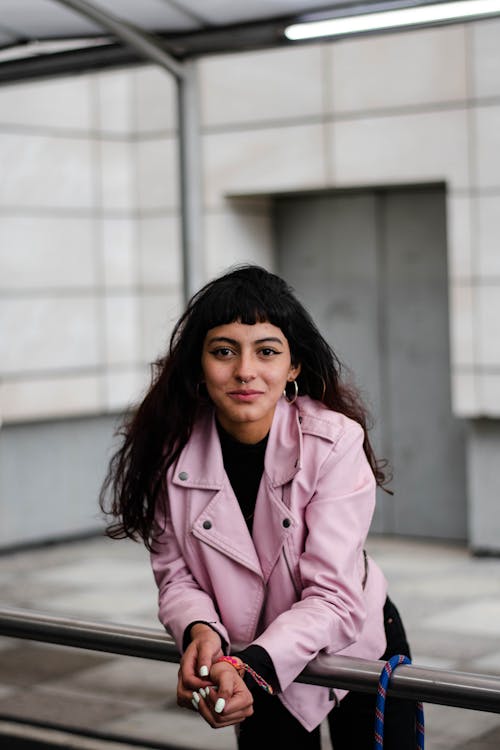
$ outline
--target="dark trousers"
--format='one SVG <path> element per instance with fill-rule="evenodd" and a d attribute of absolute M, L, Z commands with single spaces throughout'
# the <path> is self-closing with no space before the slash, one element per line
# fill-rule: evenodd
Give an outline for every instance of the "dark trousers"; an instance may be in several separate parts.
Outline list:
<path fill-rule="evenodd" d="M 295 750 L 321 750 L 319 727 L 309 732 L 288 712 L 278 698 L 259 690 L 254 693 L 254 714 L 239 725 L 238 750 Z M 328 715 L 330 734 L 334 750 L 373 750 L 376 694 L 350 692 Z M 384 750 L 416 750 L 415 731 L 415 702 L 387 697 L 385 715 Z M 387 642 L 387 649 L 380 659 L 385 660 L 396 654 L 411 655 L 401 618 L 394 604 L 387 598 L 384 608 L 384 619 Z"/>

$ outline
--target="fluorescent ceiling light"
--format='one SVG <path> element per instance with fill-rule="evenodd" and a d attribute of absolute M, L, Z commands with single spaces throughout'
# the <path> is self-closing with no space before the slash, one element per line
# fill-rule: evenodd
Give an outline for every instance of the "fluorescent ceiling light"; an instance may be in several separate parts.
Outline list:
<path fill-rule="evenodd" d="M 383 29 L 423 25 L 483 16 L 500 14 L 500 0 L 457 0 L 453 2 L 447 2 L 356 15 L 290 25 L 285 30 L 285 36 L 291 40 L 299 40 L 327 36 L 333 36 L 365 32 Z"/>

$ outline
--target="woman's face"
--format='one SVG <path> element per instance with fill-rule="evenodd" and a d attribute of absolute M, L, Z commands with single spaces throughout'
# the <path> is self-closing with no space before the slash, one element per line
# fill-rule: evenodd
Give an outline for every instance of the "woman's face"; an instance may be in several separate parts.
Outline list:
<path fill-rule="evenodd" d="M 255 443 L 264 438 L 270 429 L 276 404 L 282 393 L 287 381 L 293 381 L 300 373 L 300 365 L 293 367 L 288 342 L 281 329 L 267 322 L 250 325 L 235 322 L 209 329 L 204 341 L 201 361 L 204 380 L 209 395 L 215 406 L 217 416 L 222 427 L 237 440 L 247 443 Z"/>

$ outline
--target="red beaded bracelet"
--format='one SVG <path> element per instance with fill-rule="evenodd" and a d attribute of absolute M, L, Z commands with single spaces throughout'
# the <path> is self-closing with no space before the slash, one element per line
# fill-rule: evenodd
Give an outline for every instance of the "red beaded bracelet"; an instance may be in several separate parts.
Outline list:
<path fill-rule="evenodd" d="M 257 684 L 271 695 L 274 692 L 272 686 L 268 683 L 247 664 L 243 662 L 240 658 L 232 656 L 223 656 L 216 659 L 214 663 L 225 662 L 230 664 L 237 670 L 241 677 L 244 672 L 248 672 Z"/>

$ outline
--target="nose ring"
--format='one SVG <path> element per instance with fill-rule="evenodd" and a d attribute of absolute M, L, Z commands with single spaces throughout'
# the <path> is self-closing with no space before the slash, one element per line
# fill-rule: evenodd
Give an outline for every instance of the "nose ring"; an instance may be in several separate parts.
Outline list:
<path fill-rule="evenodd" d="M 241 379 L 239 379 L 241 384 L 246 384 L 247 382 L 247 380 L 243 379 L 239 378 Z"/>

